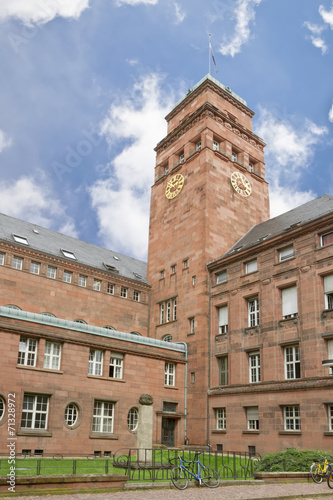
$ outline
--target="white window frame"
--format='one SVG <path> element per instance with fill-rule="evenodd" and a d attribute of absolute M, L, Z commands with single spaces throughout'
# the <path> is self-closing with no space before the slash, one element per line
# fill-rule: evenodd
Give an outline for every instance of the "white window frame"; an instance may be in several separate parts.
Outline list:
<path fill-rule="evenodd" d="M 121 292 L 120 296 L 123 298 L 127 298 L 128 289 L 125 287 L 121 287 Z"/>
<path fill-rule="evenodd" d="M 63 281 L 67 283 L 71 283 L 72 281 L 72 272 L 66 271 L 64 271 L 63 276 Z"/>
<path fill-rule="evenodd" d="M 77 260 L 77 259 L 74 253 L 70 251 L 63 249 L 61 249 L 61 251 L 65 257 L 73 260 Z"/>
<path fill-rule="evenodd" d="M 123 354 L 118 353 L 114 352 L 111 352 L 110 355 L 109 376 L 110 378 L 121 379 L 123 378 Z M 113 371 L 113 373 L 111 376 L 111 371 Z"/>
<path fill-rule="evenodd" d="M 175 274 L 176 272 L 176 265 L 175 264 L 171 266 L 171 274 Z"/>
<path fill-rule="evenodd" d="M 297 289 L 296 285 L 291 287 L 285 288 L 281 290 L 282 298 L 282 315 L 283 319 L 298 318 L 298 308 L 297 293 Z"/>
<path fill-rule="evenodd" d="M 166 342 L 172 342 L 172 335 L 170 334 L 168 334 L 164 336 L 162 340 Z"/>
<path fill-rule="evenodd" d="M 134 290 L 133 299 L 134 301 L 139 302 L 140 300 L 140 292 L 136 290 Z"/>
<path fill-rule="evenodd" d="M 333 274 L 324 277 L 324 284 L 325 304 L 325 309 L 333 309 Z"/>
<path fill-rule="evenodd" d="M 100 376 L 102 376 L 103 372 L 103 351 L 94 349 L 90 349 L 89 353 L 88 372 L 89 375 Z"/>
<path fill-rule="evenodd" d="M 160 324 L 163 324 L 165 319 L 165 306 L 163 301 L 160 305 Z"/>
<path fill-rule="evenodd" d="M 295 345 L 291 346 L 286 346 L 284 349 L 284 357 L 285 379 L 290 380 L 300 379 L 301 377 L 300 356 L 300 352 L 299 345 Z"/>
<path fill-rule="evenodd" d="M 43 368 L 46 369 L 56 370 L 60 370 L 61 356 L 61 344 L 47 341 L 45 343 L 44 359 L 43 364 Z"/>
<path fill-rule="evenodd" d="M 166 303 L 166 321 L 167 323 L 171 321 L 171 300 L 168 300 Z"/>
<path fill-rule="evenodd" d="M 194 334 L 195 332 L 195 318 L 193 317 L 191 318 L 189 318 L 190 332 L 190 334 Z"/>
<path fill-rule="evenodd" d="M 258 266 L 257 259 L 253 259 L 255 260 L 250 261 L 245 264 L 245 273 L 248 274 L 255 272 L 258 270 Z"/>
<path fill-rule="evenodd" d="M 78 284 L 78 285 L 82 287 L 86 287 L 87 279 L 87 277 L 83 275 L 79 275 Z"/>
<path fill-rule="evenodd" d="M 333 339 L 328 339 L 327 342 L 327 346 L 328 358 L 326 359 L 330 360 L 333 360 Z M 333 373 L 333 368 L 331 365 L 329 368 L 329 374 L 332 375 Z"/>
<path fill-rule="evenodd" d="M 219 358 L 218 363 L 219 361 L 219 386 L 227 386 L 228 384 L 228 377 L 229 379 L 228 372 L 228 356 L 224 356 Z"/>
<path fill-rule="evenodd" d="M 113 295 L 114 295 L 114 284 L 113 284 L 109 282 L 108 281 L 107 289 L 107 293 Z"/>
<path fill-rule="evenodd" d="M 94 404 L 93 419 L 93 423 L 92 430 L 93 432 L 113 434 L 114 412 L 114 403 L 106 401 L 95 400 Z"/>
<path fill-rule="evenodd" d="M 218 308 L 219 322 L 219 334 L 224 334 L 228 333 L 228 305 L 225 305 Z"/>
<path fill-rule="evenodd" d="M 252 383 L 257 383 L 261 381 L 260 360 L 260 351 L 256 352 L 249 353 L 249 382 Z"/>
<path fill-rule="evenodd" d="M 78 418 L 79 410 L 76 404 L 74 403 L 69 403 L 66 407 L 64 416 L 66 425 L 69 427 L 73 427 L 77 422 Z"/>
<path fill-rule="evenodd" d="M 215 410 L 216 418 L 216 429 L 219 430 L 226 430 L 226 408 L 218 408 Z"/>
<path fill-rule="evenodd" d="M 12 264 L 12 268 L 19 270 L 22 270 L 23 266 L 23 259 L 20 257 L 14 256 L 13 259 Z"/>
<path fill-rule="evenodd" d="M 301 429 L 300 409 L 299 405 L 288 405 L 283 407 L 284 426 L 284 430 L 287 431 L 300 431 Z"/>
<path fill-rule="evenodd" d="M 213 140 L 213 151 L 219 151 L 219 142 L 215 140 Z"/>
<path fill-rule="evenodd" d="M 216 283 L 218 284 L 223 283 L 227 281 L 227 271 L 225 271 L 218 273 L 216 276 Z"/>
<path fill-rule="evenodd" d="M 282 261 L 288 260 L 294 257 L 294 250 L 293 245 L 289 245 L 289 246 L 283 248 L 279 250 L 279 262 L 284 262 Z"/>
<path fill-rule="evenodd" d="M 196 280 L 196 275 L 192 276 L 192 284 L 193 286 L 196 285 L 197 279 Z"/>
<path fill-rule="evenodd" d="M 33 261 L 31 261 L 30 266 L 30 273 L 37 275 L 41 274 L 40 273 L 40 263 Z"/>
<path fill-rule="evenodd" d="M 175 386 L 175 375 L 176 367 L 175 363 L 173 363 L 165 362 L 165 368 L 164 385 L 167 386 Z"/>
<path fill-rule="evenodd" d="M 18 236 L 20 235 L 13 234 L 13 237 L 16 242 L 26 245 L 29 245 L 29 243 L 26 237 Z"/>
<path fill-rule="evenodd" d="M 331 233 L 327 233 L 321 236 L 321 246 L 324 247 L 333 243 L 333 237 L 333 232 L 329 232 Z M 327 238 L 325 237 L 330 237 L 327 239 L 332 240 L 332 241 L 328 241 L 327 243 L 324 243 L 324 238 Z"/>
<path fill-rule="evenodd" d="M 174 322 L 177 318 L 177 298 L 174 298 L 173 301 L 173 315 L 172 313 L 173 320 Z"/>
<path fill-rule="evenodd" d="M 95 279 L 94 278 L 93 286 L 93 290 L 98 291 L 102 290 L 101 289 L 101 280 Z"/>
<path fill-rule="evenodd" d="M 259 299 L 258 297 L 254 297 L 247 300 L 248 304 L 248 327 L 251 328 L 258 326 L 259 326 L 259 322 L 260 318 L 259 313 Z"/>
<path fill-rule="evenodd" d="M 328 407 L 328 427 L 330 432 L 333 432 L 333 404 L 329 404 Z"/>
<path fill-rule="evenodd" d="M 50 266 L 48 266 L 47 273 L 47 277 L 51 279 L 55 279 L 56 277 L 56 270 L 58 270 L 54 267 Z"/>
<path fill-rule="evenodd" d="M 139 420 L 138 412 L 137 408 L 134 408 L 134 407 L 130 409 L 127 416 L 127 426 L 129 430 L 133 432 L 137 430 L 138 424 L 138 418 Z"/>
<path fill-rule="evenodd" d="M 21 336 L 19 346 L 18 359 L 17 364 L 21 366 L 26 366 L 35 367 L 37 358 L 38 344 L 37 340 L 32 338 Z"/>
<path fill-rule="evenodd" d="M 4 261 L 5 255 L 3 252 L 0 252 L 0 265 L 4 265 Z"/>
<path fill-rule="evenodd" d="M 247 418 L 247 430 L 251 431 L 255 431 L 259 430 L 259 413 L 258 406 L 251 406 L 253 407 L 248 407 L 246 408 Z"/>
<path fill-rule="evenodd" d="M 22 409 L 21 428 L 24 429 L 47 429 L 48 414 L 49 406 L 49 397 L 44 395 L 24 394 L 23 405 Z"/>
<path fill-rule="evenodd" d="M 4 399 L 1 395 L 0 397 L 0 423 L 3 418 L 5 414 L 6 406 L 6 404 Z"/>

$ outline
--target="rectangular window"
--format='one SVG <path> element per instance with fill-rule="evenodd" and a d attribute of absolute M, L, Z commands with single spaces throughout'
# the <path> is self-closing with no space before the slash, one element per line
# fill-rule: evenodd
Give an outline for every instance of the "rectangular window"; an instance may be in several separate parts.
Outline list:
<path fill-rule="evenodd" d="M 101 376 L 102 374 L 103 358 L 103 352 L 99 350 L 91 349 L 90 350 L 89 355 L 88 374 L 91 375 Z"/>
<path fill-rule="evenodd" d="M 191 334 L 194 334 L 195 332 L 195 318 L 193 317 L 191 318 L 189 318 L 189 329 Z"/>
<path fill-rule="evenodd" d="M 333 432 L 333 405 L 328 405 L 328 415 L 329 431 Z"/>
<path fill-rule="evenodd" d="M 47 273 L 47 277 L 53 279 L 57 278 L 56 277 L 56 268 L 51 266 L 48 266 Z"/>
<path fill-rule="evenodd" d="M 184 266 L 184 269 L 187 269 L 189 266 L 189 259 L 185 259 L 183 262 Z"/>
<path fill-rule="evenodd" d="M 19 257 L 14 256 L 13 258 L 12 267 L 15 269 L 22 270 L 23 263 L 23 259 Z"/>
<path fill-rule="evenodd" d="M 13 237 L 15 241 L 22 244 L 29 245 L 28 241 L 26 237 L 24 237 L 17 235 L 13 234 Z"/>
<path fill-rule="evenodd" d="M 110 283 L 108 283 L 107 288 L 107 292 L 108 294 L 112 294 L 113 296 L 114 292 L 114 285 Z"/>
<path fill-rule="evenodd" d="M 161 270 L 160 273 L 160 279 L 164 279 L 165 275 L 164 277 L 164 270 Z"/>
<path fill-rule="evenodd" d="M 222 386 L 227 386 L 228 384 L 228 357 L 226 356 L 219 358 L 219 385 Z"/>
<path fill-rule="evenodd" d="M 292 286 L 294 287 L 287 288 L 282 290 L 282 313 L 283 319 L 287 319 L 297 317 L 298 315 L 297 291 L 297 286 Z"/>
<path fill-rule="evenodd" d="M 44 361 L 43 364 L 43 368 L 47 369 L 58 370 L 60 369 L 61 348 L 61 344 L 47 341 L 45 343 Z"/>
<path fill-rule="evenodd" d="M 47 427 L 48 410 L 49 404 L 49 396 L 31 395 L 24 395 L 22 414 L 21 424 L 21 428 L 26 429 L 46 429 Z"/>
<path fill-rule="evenodd" d="M 175 274 L 176 272 L 176 265 L 175 264 L 171 266 L 171 274 Z"/>
<path fill-rule="evenodd" d="M 96 279 L 94 279 L 93 286 L 93 290 L 98 291 L 100 291 L 101 287 L 101 281 Z"/>
<path fill-rule="evenodd" d="M 196 275 L 195 275 L 193 276 L 192 277 L 192 285 L 196 285 L 196 280 L 197 282 Z"/>
<path fill-rule="evenodd" d="M 63 281 L 67 283 L 71 283 L 72 279 L 72 273 L 68 271 L 64 271 L 63 277 Z"/>
<path fill-rule="evenodd" d="M 161 303 L 160 306 L 160 324 L 163 324 L 165 320 L 164 314 L 165 312 L 165 308 L 164 303 Z"/>
<path fill-rule="evenodd" d="M 254 172 L 254 166 L 252 162 L 249 162 L 249 172 L 252 173 Z"/>
<path fill-rule="evenodd" d="M 226 334 L 228 331 L 228 306 L 224 306 L 219 308 L 218 307 L 219 321 L 219 334 Z"/>
<path fill-rule="evenodd" d="M 166 306 L 166 322 L 170 322 L 171 318 L 171 301 L 167 301 Z"/>
<path fill-rule="evenodd" d="M 293 245 L 291 245 L 289 246 L 284 248 L 280 250 L 279 251 L 279 261 L 282 262 L 282 261 L 290 259 L 294 257 L 294 252 Z"/>
<path fill-rule="evenodd" d="M 260 352 L 255 352 L 257 353 L 253 353 L 249 354 L 249 379 L 250 383 L 256 383 L 260 382 L 261 378 L 260 371 Z"/>
<path fill-rule="evenodd" d="M 222 272 L 217 274 L 216 277 L 216 283 L 219 284 L 227 281 L 227 272 L 225 271 Z"/>
<path fill-rule="evenodd" d="M 247 413 L 247 430 L 259 430 L 259 426 L 258 407 L 256 406 L 252 406 L 254 407 L 249 407 L 246 409 Z"/>
<path fill-rule="evenodd" d="M 140 300 L 140 292 L 134 290 L 134 294 L 133 297 L 134 301 L 139 302 Z"/>
<path fill-rule="evenodd" d="M 225 430 L 226 428 L 226 409 L 224 408 L 219 408 L 215 410 L 216 412 L 216 429 L 219 430 Z"/>
<path fill-rule="evenodd" d="M 127 298 L 127 288 L 123 287 L 121 287 L 121 294 L 120 294 L 122 298 Z"/>
<path fill-rule="evenodd" d="M 165 373 L 164 384 L 168 386 L 175 386 L 175 370 L 176 366 L 174 363 L 170 363 L 166 362 L 165 365 Z"/>
<path fill-rule="evenodd" d="M 258 297 L 247 300 L 249 301 L 248 302 L 248 327 L 254 327 L 259 325 L 259 302 Z"/>
<path fill-rule="evenodd" d="M 232 152 L 231 159 L 232 162 L 237 162 L 237 154 L 236 152 Z"/>
<path fill-rule="evenodd" d="M 329 275 L 324 277 L 324 283 L 325 303 L 325 309 L 333 309 L 333 275 Z"/>
<path fill-rule="evenodd" d="M 329 339 L 328 341 L 327 339 L 327 346 L 328 356 L 328 360 L 333 360 L 333 339 Z M 332 375 L 333 373 L 333 368 L 331 365 L 329 368 L 329 374 Z"/>
<path fill-rule="evenodd" d="M 179 163 L 182 164 L 184 163 L 184 153 L 182 152 L 179 156 Z"/>
<path fill-rule="evenodd" d="M 39 275 L 40 271 L 40 263 L 34 262 L 32 261 L 30 265 L 30 272 L 33 274 Z"/>
<path fill-rule="evenodd" d="M 177 301 L 176 297 L 173 301 L 173 320 L 175 321 L 177 318 Z"/>
<path fill-rule="evenodd" d="M 86 287 L 86 285 L 87 277 L 82 275 L 79 275 L 78 285 L 82 287 Z"/>
<path fill-rule="evenodd" d="M 122 379 L 123 367 L 123 355 L 121 354 L 111 352 L 110 358 L 109 377 L 113 378 Z"/>
<path fill-rule="evenodd" d="M 201 141 L 198 141 L 196 144 L 196 151 L 201 151 Z"/>
<path fill-rule="evenodd" d="M 37 352 L 37 340 L 21 336 L 19 346 L 18 359 L 17 364 L 25 366 L 32 366 L 32 367 L 36 366 Z"/>
<path fill-rule="evenodd" d="M 114 403 L 101 401 L 95 401 L 94 406 L 93 423 L 92 430 L 93 432 L 108 433 L 113 433 L 113 427 L 114 407 Z"/>
<path fill-rule="evenodd" d="M 77 260 L 75 254 L 73 252 L 62 249 L 61 250 L 64 256 L 70 259 Z"/>
<path fill-rule="evenodd" d="M 322 236 L 321 239 L 321 246 L 323 247 L 325 246 L 333 243 L 333 232 L 327 234 Z"/>
<path fill-rule="evenodd" d="M 218 142 L 214 140 L 213 143 L 213 150 L 215 151 L 219 151 L 219 144 Z"/>
<path fill-rule="evenodd" d="M 0 253 L 0 265 L 4 265 L 4 260 L 5 254 L 1 252 Z"/>
<path fill-rule="evenodd" d="M 251 261 L 247 263 L 246 262 L 245 269 L 245 273 L 248 274 L 257 271 L 257 259 Z"/>
<path fill-rule="evenodd" d="M 285 369 L 285 380 L 297 379 L 301 378 L 300 377 L 300 358 L 299 345 L 295 346 L 291 346 L 284 349 Z"/>
<path fill-rule="evenodd" d="M 298 405 L 294 405 L 296 406 L 285 406 L 284 409 L 284 430 L 300 430 L 301 428 L 300 415 L 300 410 Z"/>

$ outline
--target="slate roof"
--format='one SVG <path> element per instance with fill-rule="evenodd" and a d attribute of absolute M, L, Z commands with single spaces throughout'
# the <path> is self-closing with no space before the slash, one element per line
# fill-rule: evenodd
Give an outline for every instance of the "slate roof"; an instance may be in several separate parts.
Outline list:
<path fill-rule="evenodd" d="M 74 262 L 84 265 L 106 272 L 110 271 L 110 275 L 116 275 L 147 284 L 147 263 L 104 248 L 70 237 L 28 222 L 23 221 L 0 213 L 0 241 L 4 241 L 25 248 L 29 248 L 50 255 L 57 257 L 65 261 Z M 14 239 L 13 235 L 21 236 L 28 240 L 29 245 L 22 243 L 17 243 Z M 64 257 L 62 250 L 74 253 L 76 260 Z M 117 271 L 113 272 L 108 270 L 105 264 L 115 267 Z"/>
<path fill-rule="evenodd" d="M 302 205 L 281 215 L 254 226 L 242 237 L 237 242 L 222 258 L 230 256 L 238 250 L 243 251 L 270 239 L 288 232 L 297 227 L 301 227 L 320 218 L 333 212 L 333 196 L 327 194 Z"/>

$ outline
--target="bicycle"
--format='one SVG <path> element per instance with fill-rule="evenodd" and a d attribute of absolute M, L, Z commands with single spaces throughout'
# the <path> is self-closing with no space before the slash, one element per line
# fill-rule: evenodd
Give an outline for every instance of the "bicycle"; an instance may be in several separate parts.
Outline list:
<path fill-rule="evenodd" d="M 196 452 L 195 455 L 194 460 L 185 460 L 180 456 L 178 456 L 180 463 L 178 466 L 174 466 L 171 471 L 171 480 L 173 484 L 177 489 L 184 490 L 188 486 L 189 480 L 189 475 L 193 476 L 199 483 L 200 485 L 203 484 L 211 488 L 216 488 L 220 483 L 220 478 L 218 473 L 215 469 L 206 466 L 201 463 L 198 457 L 202 452 Z M 195 463 L 197 466 L 197 474 L 194 469 Z M 192 471 L 189 469 L 192 465 Z"/>
<path fill-rule="evenodd" d="M 323 468 L 322 467 L 319 461 L 320 460 L 314 460 L 314 461 L 310 468 L 310 473 L 312 478 L 314 482 L 318 483 L 318 484 L 322 482 L 323 478 L 327 477 L 327 481 L 331 475 L 331 472 L 333 475 L 332 465 L 328 463 L 326 456 Z M 328 484 L 332 489 L 333 487 L 333 483 L 332 486 Z M 332 478 L 332 484 L 333 482 L 333 476 Z"/>

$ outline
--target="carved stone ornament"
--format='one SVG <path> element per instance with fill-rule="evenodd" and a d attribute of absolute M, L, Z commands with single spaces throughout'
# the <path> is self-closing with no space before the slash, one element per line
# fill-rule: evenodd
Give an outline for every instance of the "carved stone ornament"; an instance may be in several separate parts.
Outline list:
<path fill-rule="evenodd" d="M 147 394 L 142 394 L 139 399 L 139 404 L 149 406 L 153 404 L 153 397 L 151 395 Z"/>

